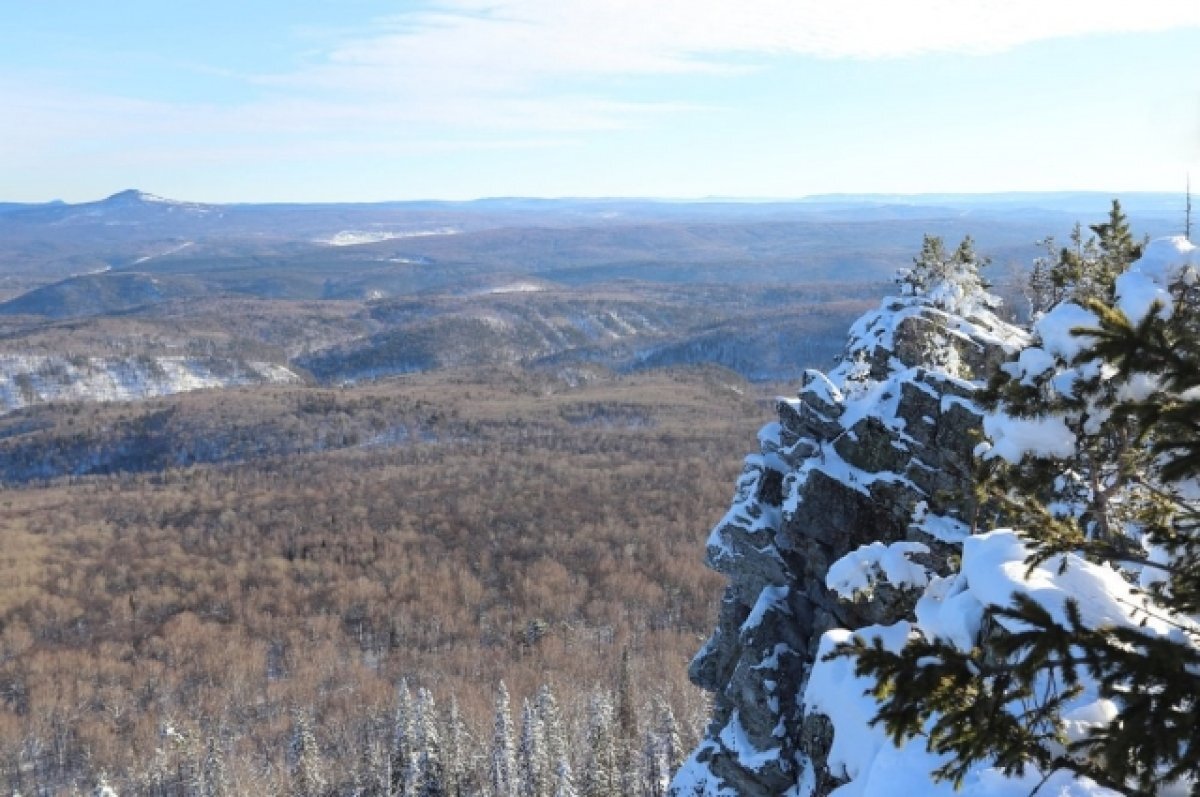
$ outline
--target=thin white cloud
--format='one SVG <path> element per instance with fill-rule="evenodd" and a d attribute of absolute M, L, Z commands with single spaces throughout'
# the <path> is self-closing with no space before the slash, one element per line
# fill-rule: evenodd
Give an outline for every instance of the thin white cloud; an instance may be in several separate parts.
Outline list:
<path fill-rule="evenodd" d="M 368 102 L 325 94 L 316 96 L 287 94 L 239 105 L 153 101 L 59 89 L 29 89 L 0 79 L 0 103 L 11 111 L 0 118 L 0 150 L 30 153 L 41 151 L 64 153 L 75 145 L 91 151 L 129 145 L 129 141 L 220 141 L 251 138 L 277 142 L 341 137 L 357 141 L 372 138 L 399 141 L 416 141 L 453 132 L 472 140 L 486 140 L 501 147 L 506 136 L 525 140 L 531 131 L 540 136 L 557 136 L 585 132 L 627 129 L 667 116 L 706 110 L 703 106 L 671 102 L 649 103 L 628 102 L 578 94 L 541 98 L 529 96 L 492 97 L 449 94 L 422 97 L 419 102 L 397 96 L 392 101 Z"/>
<path fill-rule="evenodd" d="M 655 87 L 653 100 L 612 102 L 602 98 L 628 96 L 626 79 L 705 74 L 717 79 L 769 67 L 775 58 L 805 56 L 832 59 L 886 59 L 933 53 L 991 54 L 1040 40 L 1109 33 L 1150 32 L 1200 25 L 1200 3 L 1196 0 L 1005 0 L 525 0 L 442 0 L 431 7 L 378 20 L 355 34 L 339 30 L 337 40 L 299 71 L 255 78 L 259 84 L 278 90 L 418 109 L 423 122 L 505 129 L 600 130 L 637 126 L 655 114 L 692 110 Z"/>
<path fill-rule="evenodd" d="M 783 58 L 890 59 L 933 53 L 990 54 L 1033 42 L 1068 37 L 1200 27 L 1199 0 L 825 0 L 434 0 L 432 6 L 337 30 L 301 32 L 306 66 L 277 74 L 236 77 L 223 68 L 191 67 L 212 77 L 253 83 L 236 104 L 218 93 L 193 99 L 146 99 L 135 79 L 101 94 L 22 74 L 0 75 L 0 151 L 21 152 L 23 162 L 40 166 L 68 159 L 155 160 L 252 162 L 370 152 L 382 158 L 414 152 L 440 154 L 450 149 L 556 147 L 587 140 L 590 133 L 661 127 L 666 121 L 698 123 L 721 103 L 736 104 L 737 77 L 751 70 L 769 70 Z M 625 135 L 620 145 L 634 148 L 636 135 Z M 685 102 L 675 92 L 683 84 L 689 89 Z"/>
<path fill-rule="evenodd" d="M 302 75 L 313 83 L 365 89 L 418 89 L 426 85 L 475 87 L 479 90 L 518 89 L 540 79 L 571 76 L 653 75 L 731 70 L 730 56 L 806 55 L 827 58 L 892 58 L 939 52 L 978 54 L 1001 52 L 1034 41 L 1093 34 L 1158 31 L 1183 27 L 1200 27 L 1200 4 L 1194 0 L 1153 0 L 1137 3 L 1118 0 L 740 0 L 444 0 L 434 8 L 378 20 L 374 29 L 345 41 L 331 51 L 322 64 Z"/>

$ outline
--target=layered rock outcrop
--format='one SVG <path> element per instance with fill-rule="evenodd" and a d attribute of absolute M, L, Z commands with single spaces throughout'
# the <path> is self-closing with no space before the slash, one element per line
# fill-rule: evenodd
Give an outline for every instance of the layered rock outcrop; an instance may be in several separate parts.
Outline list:
<path fill-rule="evenodd" d="M 904 548 L 929 569 L 937 572 L 971 528 L 974 508 L 969 487 L 973 450 L 979 441 L 981 414 L 971 399 L 997 365 L 1026 343 L 1024 333 L 996 318 L 982 301 L 947 304 L 927 297 L 892 298 L 854 324 L 841 364 L 832 373 L 805 372 L 798 398 L 778 401 L 778 420 L 760 430 L 759 452 L 747 457 L 730 510 L 711 533 L 707 546 L 707 564 L 729 578 L 715 632 L 691 664 L 692 681 L 715 694 L 713 717 L 706 738 L 671 784 L 674 795 L 825 795 L 839 782 L 824 763 L 832 737 L 825 717 L 806 714 L 801 700 L 821 634 L 830 628 L 894 622 L 912 609 L 918 590 L 882 584 L 843 599 L 825 585 L 830 566 L 864 544 L 910 541 L 923 544 Z"/>

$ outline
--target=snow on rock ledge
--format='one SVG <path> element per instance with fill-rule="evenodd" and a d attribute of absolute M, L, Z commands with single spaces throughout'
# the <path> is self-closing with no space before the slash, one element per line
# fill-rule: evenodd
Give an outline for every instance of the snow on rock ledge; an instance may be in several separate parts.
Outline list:
<path fill-rule="evenodd" d="M 959 793 L 948 783 L 932 783 L 928 774 L 945 760 L 926 751 L 924 738 L 914 738 L 898 749 L 891 744 L 882 727 L 869 725 L 878 707 L 868 692 L 874 682 L 854 675 L 854 660 L 845 657 L 824 661 L 823 656 L 854 635 L 868 641 L 879 638 L 887 650 L 898 651 L 915 629 L 928 638 L 944 639 L 965 650 L 976 644 L 985 605 L 1007 605 L 1018 591 L 1033 598 L 1063 623 L 1065 601 L 1069 598 L 1078 602 L 1083 622 L 1090 627 L 1134 626 L 1152 634 L 1171 635 L 1172 626 L 1146 611 L 1150 606 L 1116 570 L 1072 556 L 1055 557 L 1030 571 L 1026 561 L 1030 552 L 1015 532 L 1003 529 L 967 538 L 963 546 L 962 569 L 957 575 L 932 582 L 918 605 L 916 626 L 904 621 L 885 626 L 869 626 L 853 632 L 837 628 L 822 634 L 818 655 L 802 701 L 807 709 L 829 717 L 834 730 L 828 766 L 849 781 L 829 793 L 836 797 L 906 797 L 911 794 L 942 795 L 966 794 L 993 797 L 1027 797 L 1045 775 L 1032 766 L 1023 778 L 1007 776 L 995 768 L 981 765 L 969 772 Z M 1093 684 L 1086 687 L 1064 712 L 1069 738 L 1081 738 L 1093 724 L 1110 720 L 1116 710 L 1109 701 L 1099 698 Z M 1119 797 L 1118 793 L 1065 770 L 1052 773 L 1037 793 L 1065 797 Z"/>
<path fill-rule="evenodd" d="M 927 571 L 940 572 L 966 531 L 969 511 L 963 491 L 982 417 L 971 398 L 991 371 L 1028 343 L 1027 337 L 976 303 L 965 316 L 951 313 L 924 296 L 888 299 L 853 325 L 841 364 L 829 374 L 805 372 L 798 397 L 778 400 L 778 419 L 759 432 L 759 450 L 747 458 L 730 509 L 709 535 L 706 560 L 729 579 L 715 632 L 690 665 L 692 681 L 715 694 L 713 717 L 706 738 L 672 782 L 672 795 L 802 796 L 830 794 L 849 771 L 841 751 L 833 751 L 829 720 L 802 700 L 823 632 L 838 627 L 887 626 L 913 610 Z M 843 558 L 866 545 L 860 555 Z"/>
<path fill-rule="evenodd" d="M 991 420 L 986 430 L 993 443 L 976 446 L 984 415 L 972 399 L 984 380 L 1001 367 L 1016 380 L 1071 396 L 1078 380 L 1104 378 L 1102 363 L 1074 361 L 1088 342 L 1071 331 L 1097 325 L 1095 315 L 1076 305 L 1061 305 L 1038 321 L 1034 348 L 1029 336 L 995 318 L 985 302 L 938 302 L 936 295 L 889 299 L 854 323 L 841 364 L 829 374 L 805 373 L 799 396 L 777 402 L 778 421 L 762 429 L 758 452 L 747 459 L 731 508 L 709 536 L 708 564 L 729 579 L 716 631 L 691 664 L 691 677 L 716 695 L 707 737 L 672 783 L 672 795 L 895 797 L 955 794 L 952 785 L 929 780 L 941 761 L 926 751 L 923 738 L 896 749 L 868 721 L 877 711 L 848 658 L 817 663 L 838 642 L 856 633 L 897 645 L 917 631 L 966 648 L 977 641 L 985 605 L 1006 603 L 1019 591 L 1059 614 L 1068 596 L 1077 600 L 1089 625 L 1145 623 L 1150 633 L 1171 633 L 1138 610 L 1140 598 L 1117 572 L 1081 561 L 1051 561 L 1029 572 L 1025 545 L 1007 530 L 972 536 L 971 475 L 975 454 L 1016 461 L 1028 453 L 1059 454 L 1074 448 L 1074 433 L 1060 422 Z M 1177 237 L 1154 242 L 1116 284 L 1117 303 L 1135 324 L 1153 310 L 1169 315 L 1168 285 L 1200 279 L 1200 250 Z M 1114 797 L 1115 793 L 1065 771 L 1012 778 L 984 765 L 968 773 L 962 793 L 1000 797 L 1037 794 L 1064 797 Z M 1113 706 L 1087 690 L 1065 713 L 1069 737 L 1111 717 Z M 1150 380 L 1126 388 L 1143 394 L 1156 388 Z M 960 553 L 963 567 L 951 577 L 948 561 Z"/>

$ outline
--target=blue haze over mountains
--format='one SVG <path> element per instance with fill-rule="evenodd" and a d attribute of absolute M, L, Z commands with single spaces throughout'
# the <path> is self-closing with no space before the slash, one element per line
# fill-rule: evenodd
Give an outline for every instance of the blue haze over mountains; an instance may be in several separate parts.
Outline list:
<path fill-rule="evenodd" d="M 319 335 L 300 349 L 281 347 L 273 358 L 304 369 L 318 381 L 351 381 L 396 373 L 503 362 L 551 367 L 588 363 L 618 370 L 713 361 L 752 379 L 793 379 L 804 366 L 824 366 L 838 352 L 848 321 L 887 292 L 895 269 L 909 263 L 926 233 L 941 235 L 952 245 L 969 233 L 994 265 L 989 276 L 1020 314 L 1019 283 L 1039 249 L 1034 242 L 1051 234 L 1063 242 L 1076 220 L 1086 225 L 1104 220 L 1112 196 L 1095 193 L 824 195 L 788 201 L 488 198 L 469 202 L 416 201 L 364 204 L 199 204 L 128 190 L 93 203 L 0 204 L 0 331 L 9 352 L 67 322 L 89 326 L 125 319 L 186 329 L 200 306 L 219 316 L 221 303 L 236 300 L 279 304 L 331 301 L 353 304 L 348 328 Z M 1184 196 L 1173 194 L 1128 194 L 1120 197 L 1138 235 L 1179 234 L 1184 224 Z"/>

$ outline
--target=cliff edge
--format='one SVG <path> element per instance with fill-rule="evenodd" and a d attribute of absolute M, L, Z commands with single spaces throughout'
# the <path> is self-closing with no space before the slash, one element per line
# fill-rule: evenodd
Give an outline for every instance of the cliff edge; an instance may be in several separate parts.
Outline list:
<path fill-rule="evenodd" d="M 715 695 L 713 716 L 705 738 L 671 782 L 671 795 L 825 795 L 839 783 L 826 764 L 833 735 L 827 718 L 806 712 L 802 700 L 823 631 L 896 621 L 911 611 L 930 570 L 938 574 L 972 528 L 971 462 L 983 419 L 972 399 L 998 365 L 1028 343 L 1026 333 L 1000 320 L 992 311 L 996 303 L 979 285 L 935 281 L 908 295 L 889 299 L 854 323 L 840 365 L 829 373 L 806 371 L 797 397 L 777 401 L 778 420 L 759 431 L 759 451 L 747 457 L 730 508 L 708 538 L 706 563 L 728 579 L 715 632 L 690 664 L 691 680 Z M 873 584 L 871 570 L 886 571 L 887 583 Z"/>

